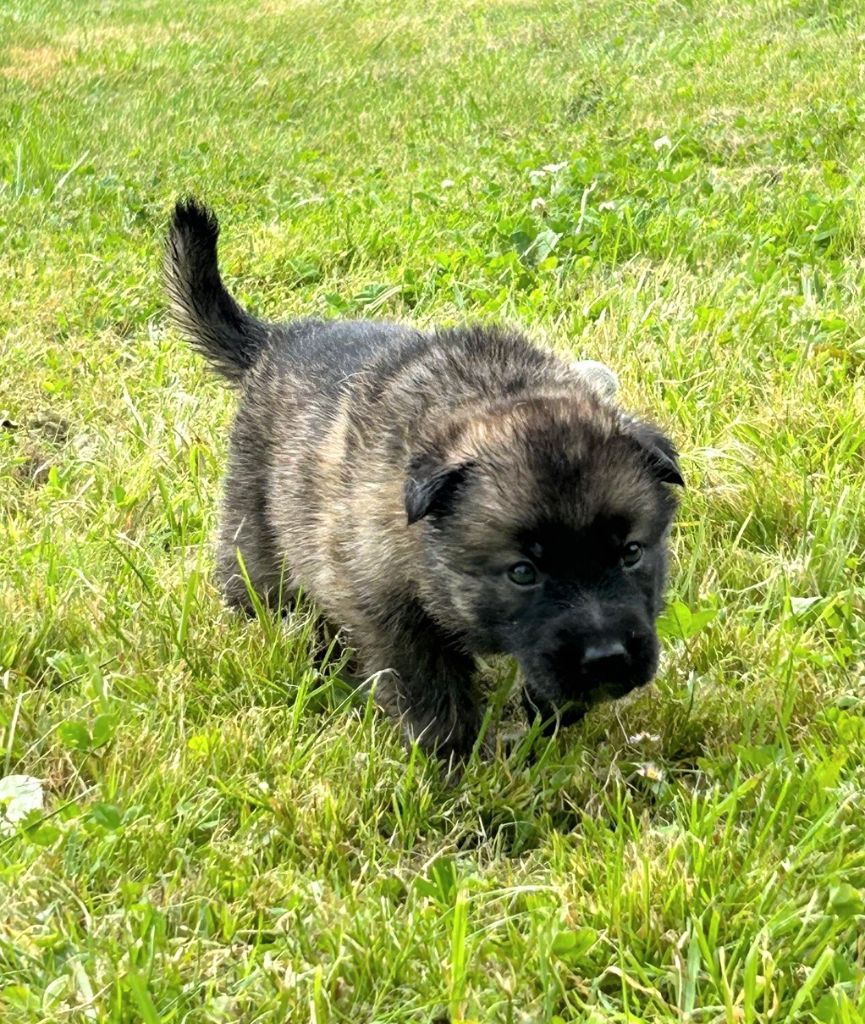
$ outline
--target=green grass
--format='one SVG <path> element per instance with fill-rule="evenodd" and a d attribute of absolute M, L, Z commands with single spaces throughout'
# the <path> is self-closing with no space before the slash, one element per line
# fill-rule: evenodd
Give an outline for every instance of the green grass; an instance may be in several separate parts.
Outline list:
<path fill-rule="evenodd" d="M 820 1022 L 865 1022 L 865 385 L 865 7 L 857 0 L 621 0 L 338 3 L 7 0 L 0 11 L 0 775 L 26 773 L 44 781 L 47 808 L 0 841 L 0 1018 L 6 1024 L 58 1021 L 251 1022 Z M 532 735 L 449 788 L 433 764 L 400 748 L 394 728 L 346 691 L 336 662 L 315 669 L 310 622 L 240 621 L 222 608 L 211 578 L 211 536 L 233 402 L 167 326 L 158 266 L 171 200 L 186 189 L 208 198 L 223 219 L 223 264 L 232 287 L 262 315 L 388 316 L 425 324 L 477 319 L 516 323 L 547 344 L 610 362 L 622 376 L 624 403 L 666 425 L 681 444 L 688 485 L 677 530 L 663 669 L 653 691 L 628 704 L 605 707 L 549 744 Z"/>

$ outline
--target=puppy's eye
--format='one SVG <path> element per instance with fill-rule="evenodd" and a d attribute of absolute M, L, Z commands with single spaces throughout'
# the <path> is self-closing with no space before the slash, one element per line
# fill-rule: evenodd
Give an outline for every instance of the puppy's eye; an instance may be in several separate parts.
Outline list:
<path fill-rule="evenodd" d="M 537 579 L 537 574 L 533 565 L 529 562 L 523 561 L 511 566 L 508 571 L 508 577 L 514 583 L 520 586 L 529 586 L 534 584 Z"/>
<path fill-rule="evenodd" d="M 638 564 L 642 558 L 643 554 L 643 546 L 637 542 L 630 542 L 623 547 L 621 551 L 620 561 L 623 566 L 629 568 Z"/>

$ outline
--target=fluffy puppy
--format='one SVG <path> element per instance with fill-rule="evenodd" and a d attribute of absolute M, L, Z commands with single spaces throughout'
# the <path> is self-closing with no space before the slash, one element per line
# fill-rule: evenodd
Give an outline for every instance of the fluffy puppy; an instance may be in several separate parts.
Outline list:
<path fill-rule="evenodd" d="M 683 485 L 674 445 L 660 430 L 623 412 L 610 399 L 616 380 L 603 365 L 564 360 L 512 331 L 478 326 L 427 332 L 387 323 L 304 320 L 283 324 L 264 323 L 241 308 L 222 284 L 217 262 L 218 220 L 205 206 L 190 198 L 175 207 L 166 250 L 166 279 L 177 323 L 218 372 L 240 390 L 221 516 L 217 571 L 228 602 L 249 607 L 251 587 L 264 601 L 303 588 L 330 622 L 346 633 L 366 678 L 377 677 L 376 697 L 404 726 L 408 737 L 445 758 L 470 753 L 483 717 L 474 685 L 474 655 L 512 654 L 522 670 L 525 709 L 547 721 L 573 721 L 597 700 L 617 697 L 652 680 L 659 659 L 655 623 L 663 602 L 668 536 L 676 504 L 670 485 Z"/>

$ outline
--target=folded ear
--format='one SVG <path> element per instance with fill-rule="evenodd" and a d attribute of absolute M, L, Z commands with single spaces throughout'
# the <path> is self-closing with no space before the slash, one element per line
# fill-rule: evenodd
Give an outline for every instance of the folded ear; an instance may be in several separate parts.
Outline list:
<path fill-rule="evenodd" d="M 636 421 L 631 426 L 631 434 L 645 454 L 650 466 L 659 481 L 684 487 L 685 483 L 679 465 L 677 448 L 665 434 L 652 424 Z"/>
<path fill-rule="evenodd" d="M 427 516 L 441 517 L 451 511 L 458 491 L 465 481 L 469 468 L 469 464 L 447 464 L 440 461 L 433 455 L 425 454 L 415 457 L 410 463 L 404 489 L 405 507 L 409 525 Z"/>

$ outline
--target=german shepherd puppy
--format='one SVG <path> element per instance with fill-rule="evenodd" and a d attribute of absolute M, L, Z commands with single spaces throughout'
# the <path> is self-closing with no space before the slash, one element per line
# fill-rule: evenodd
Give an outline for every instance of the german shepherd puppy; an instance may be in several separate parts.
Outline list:
<path fill-rule="evenodd" d="M 669 485 L 684 485 L 674 445 L 659 429 L 622 412 L 611 400 L 616 378 L 600 364 L 570 362 L 508 330 L 479 326 L 427 331 L 387 323 L 304 320 L 283 324 L 264 323 L 241 308 L 223 286 L 217 263 L 218 222 L 212 212 L 192 198 L 176 204 L 166 248 L 166 277 L 176 322 L 217 371 L 239 390 L 218 547 L 218 573 L 228 603 L 250 607 L 249 586 L 265 601 L 301 588 L 355 649 L 364 678 L 376 677 L 376 699 L 403 724 L 407 737 L 444 758 L 467 756 L 476 741 L 482 716 L 473 682 L 475 655 L 512 654 L 522 670 L 524 708 L 549 723 L 575 721 L 598 700 L 618 697 L 651 681 L 658 664 L 657 617 L 662 606 L 669 532 L 677 503 Z"/>

